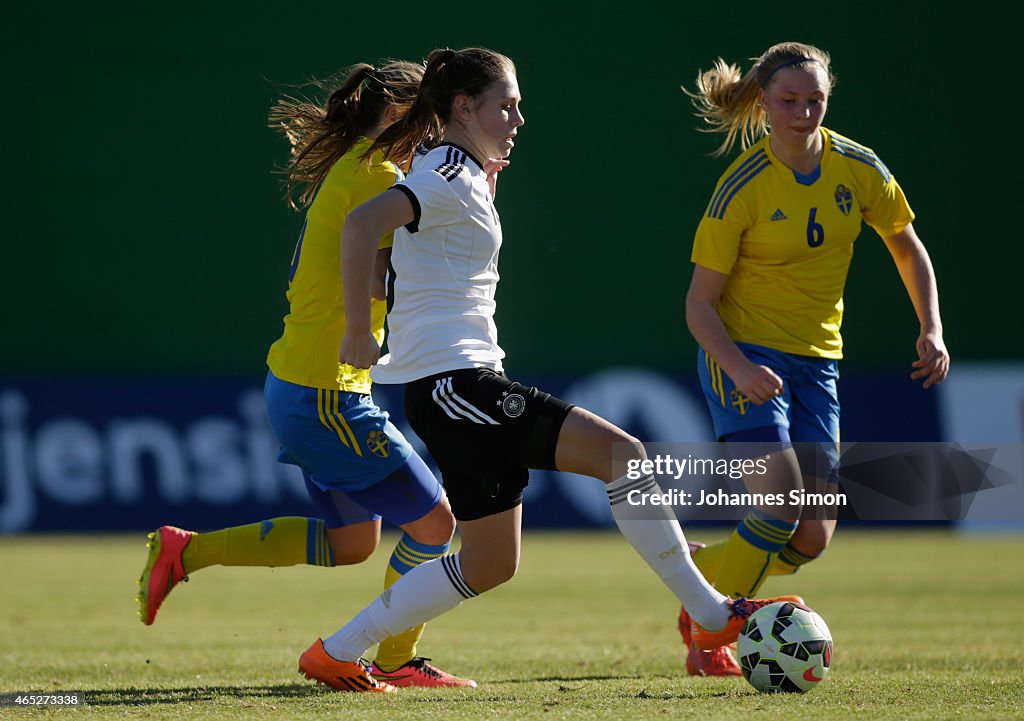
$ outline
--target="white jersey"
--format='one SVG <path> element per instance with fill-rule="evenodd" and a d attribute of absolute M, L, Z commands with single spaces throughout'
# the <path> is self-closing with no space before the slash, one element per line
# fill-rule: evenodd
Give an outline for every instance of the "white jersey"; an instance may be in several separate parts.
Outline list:
<path fill-rule="evenodd" d="M 370 372 L 374 383 L 405 383 L 449 370 L 483 367 L 501 372 L 504 353 L 498 345 L 494 318 L 501 230 L 483 167 L 470 153 L 452 144 L 444 143 L 416 158 L 408 178 L 392 187 L 407 194 L 415 211 L 414 221 L 394 232 L 388 332 L 388 352 Z"/>

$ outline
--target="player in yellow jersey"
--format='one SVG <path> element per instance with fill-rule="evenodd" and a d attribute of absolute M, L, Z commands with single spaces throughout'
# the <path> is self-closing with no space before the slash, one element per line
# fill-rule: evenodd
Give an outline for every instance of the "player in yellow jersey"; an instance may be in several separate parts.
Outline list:
<path fill-rule="evenodd" d="M 728 153 L 738 140 L 745 150 L 720 178 L 695 235 L 692 257 L 695 267 L 686 300 L 687 323 L 699 346 L 698 371 L 719 440 L 776 444 L 789 457 L 776 468 L 795 488 L 801 475 L 833 481 L 838 469 L 839 409 L 836 386 L 845 281 L 862 220 L 875 229 L 891 253 L 921 324 L 911 378 L 922 380 L 925 389 L 945 379 L 950 361 L 943 339 L 935 277 L 929 256 L 912 227 L 914 216 L 895 178 L 872 150 L 821 126 L 834 82 L 828 54 L 813 46 L 788 41 L 771 47 L 745 72 L 719 58 L 712 69 L 700 74 L 691 99 L 709 131 L 726 134 L 717 154 Z M 751 596 L 770 573 L 791 573 L 826 550 L 837 522 L 790 511 L 752 509 L 726 543 L 693 549 L 695 562 L 720 591 L 733 596 Z M 702 675 L 740 675 L 740 669 L 725 647 L 708 652 L 696 650 L 691 642 L 691 622 L 683 611 L 678 625 L 688 648 L 687 672 Z M 790 442 L 811 443 L 812 453 L 794 454 Z"/>
<path fill-rule="evenodd" d="M 165 525 L 151 535 L 150 554 L 140 582 L 141 617 L 149 625 L 169 591 L 189 574 L 214 564 L 231 566 L 346 565 L 364 561 L 378 546 L 382 515 L 404 531 L 386 569 L 385 588 L 418 564 L 443 556 L 448 550 L 456 522 L 440 484 L 385 413 L 373 403 L 369 372 L 339 363 L 338 348 L 346 329 L 341 270 L 341 238 L 348 211 L 384 191 L 405 176 L 393 159 L 366 153 L 376 136 L 407 113 L 424 73 L 421 65 L 394 61 L 377 68 L 362 63 L 351 68 L 322 105 L 293 98 L 280 99 L 270 113 L 271 126 L 285 134 L 293 150 L 286 171 L 287 200 L 294 209 L 309 208 L 290 266 L 284 334 L 270 348 L 265 392 L 268 420 L 281 446 L 280 461 L 299 466 L 319 518 L 284 517 L 207 533 L 196 533 Z M 333 661 L 321 647 L 308 650 L 299 664 L 302 674 L 340 690 L 393 692 L 395 686 L 476 686 L 475 682 L 446 673 L 414 654 L 422 624 L 381 641 L 375 663 Z M 382 341 L 385 314 L 384 277 L 392 239 L 390 233 L 380 239 L 374 279 L 371 330 Z"/>

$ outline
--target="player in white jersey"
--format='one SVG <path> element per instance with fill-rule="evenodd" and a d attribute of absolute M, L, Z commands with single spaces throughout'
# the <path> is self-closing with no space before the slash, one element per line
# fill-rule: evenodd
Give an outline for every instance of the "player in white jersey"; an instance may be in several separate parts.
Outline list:
<path fill-rule="evenodd" d="M 641 443 L 602 418 L 505 377 L 494 319 L 498 253 L 502 240 L 500 221 L 493 204 L 497 173 L 505 166 L 523 119 L 514 64 L 503 55 L 481 48 L 435 51 L 429 56 L 418 96 L 405 119 L 381 135 L 369 152 L 382 151 L 405 154 L 436 137 L 428 154 L 417 159 L 407 179 L 351 212 L 342 235 L 342 262 L 347 324 L 338 359 L 361 369 L 376 363 L 381 348 L 370 331 L 370 270 L 379 236 L 395 230 L 388 355 L 374 372 L 376 382 L 405 382 L 408 419 L 439 464 L 448 496 L 461 529 L 461 550 L 412 569 L 338 632 L 313 644 L 306 654 L 342 662 L 353 660 L 390 631 L 416 625 L 512 578 L 519 562 L 522 494 L 530 468 L 557 469 L 591 476 L 605 482 L 614 516 L 623 534 L 698 622 L 703 644 L 714 647 L 733 641 L 748 614 L 769 601 L 730 600 L 707 583 L 690 559 L 685 538 L 673 514 L 658 505 L 658 517 L 637 518 L 631 503 L 661 491 L 652 476 L 631 479 L 624 473 L 627 461 L 645 457 Z"/>
<path fill-rule="evenodd" d="M 370 375 L 379 383 L 406 383 L 448 370 L 483 367 L 501 372 L 504 353 L 498 345 L 494 316 L 501 228 L 482 161 L 456 143 L 443 143 L 416 159 L 409 178 L 393 187 L 404 194 L 416 213 L 413 222 L 395 231 L 405 241 L 393 248 L 391 259 L 389 337 L 390 354 L 380 359 Z"/>

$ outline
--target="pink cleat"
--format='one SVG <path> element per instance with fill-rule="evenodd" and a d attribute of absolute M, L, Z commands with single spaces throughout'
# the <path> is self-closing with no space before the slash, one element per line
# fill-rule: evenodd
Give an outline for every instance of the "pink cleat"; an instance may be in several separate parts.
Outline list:
<path fill-rule="evenodd" d="M 152 625 L 162 603 L 175 585 L 182 581 L 188 581 L 182 562 L 182 554 L 192 537 L 192 532 L 171 526 L 163 526 L 148 535 L 150 542 L 146 545 L 150 550 L 147 561 L 139 581 L 140 589 L 137 599 L 140 605 L 139 614 L 144 625 Z"/>
<path fill-rule="evenodd" d="M 377 679 L 398 687 L 465 687 L 474 688 L 478 685 L 474 680 L 461 678 L 448 673 L 428 663 L 429 658 L 421 657 L 416 657 L 393 671 L 386 672 L 381 670 L 374 662 L 369 668 L 371 674 Z"/>

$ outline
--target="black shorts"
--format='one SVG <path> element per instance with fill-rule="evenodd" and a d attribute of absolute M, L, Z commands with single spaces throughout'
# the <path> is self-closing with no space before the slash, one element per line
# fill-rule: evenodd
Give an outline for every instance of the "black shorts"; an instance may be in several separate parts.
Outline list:
<path fill-rule="evenodd" d="M 479 368 L 451 371 L 420 379 L 406 385 L 405 394 L 406 414 L 413 429 L 424 442 L 440 469 L 443 482 L 455 517 L 460 520 L 474 520 L 510 509 L 521 504 L 530 468 L 555 470 L 555 451 L 561 426 L 573 406 L 534 387 L 526 387 L 493 370 Z"/>

